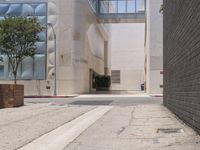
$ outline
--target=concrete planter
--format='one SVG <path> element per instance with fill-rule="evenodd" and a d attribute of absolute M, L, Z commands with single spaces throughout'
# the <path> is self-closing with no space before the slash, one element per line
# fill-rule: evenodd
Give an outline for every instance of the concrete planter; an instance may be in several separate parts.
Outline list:
<path fill-rule="evenodd" d="M 111 89 L 108 87 L 96 87 L 96 91 L 109 91 Z"/>
<path fill-rule="evenodd" d="M 9 108 L 23 106 L 24 104 L 24 85 L 20 85 L 6 84 L 0 84 L 0 108 Z"/>

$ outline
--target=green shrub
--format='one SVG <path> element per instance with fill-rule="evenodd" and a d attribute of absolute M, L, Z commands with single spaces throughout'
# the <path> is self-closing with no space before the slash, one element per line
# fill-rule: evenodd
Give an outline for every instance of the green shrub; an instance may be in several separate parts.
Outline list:
<path fill-rule="evenodd" d="M 102 75 L 98 75 L 100 76 L 96 76 L 95 79 L 95 83 L 96 87 L 109 88 L 110 88 L 111 84 L 111 77 L 110 76 Z"/>

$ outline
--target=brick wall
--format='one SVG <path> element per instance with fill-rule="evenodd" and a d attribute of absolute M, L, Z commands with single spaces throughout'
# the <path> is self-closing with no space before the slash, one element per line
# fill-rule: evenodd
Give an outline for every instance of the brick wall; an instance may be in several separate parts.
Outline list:
<path fill-rule="evenodd" d="M 200 133 L 200 0 L 164 0 L 164 64 L 164 104 L 172 111 L 191 126 L 198 132 Z"/>

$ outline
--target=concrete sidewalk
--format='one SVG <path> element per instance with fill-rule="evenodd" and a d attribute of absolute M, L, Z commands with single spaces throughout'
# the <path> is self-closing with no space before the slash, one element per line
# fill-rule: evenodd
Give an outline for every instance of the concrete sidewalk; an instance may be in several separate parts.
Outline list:
<path fill-rule="evenodd" d="M 1 109 L 0 112 L 0 150 L 14 150 L 19 148 L 31 142 L 41 136 L 52 131 L 53 130 L 67 123 L 85 113 L 91 110 L 96 107 L 88 106 L 83 106 L 85 107 L 78 106 L 74 106 L 64 105 L 62 106 L 49 104 L 25 104 L 27 105 L 19 108 Z"/>
<path fill-rule="evenodd" d="M 33 104 L 27 103 L 24 107 L 8 109 L 0 109 L 0 150 L 11 150 L 22 149 L 29 150 L 33 149 L 42 150 L 68 150 L 200 150 L 200 137 L 191 129 L 180 121 L 167 109 L 160 103 L 155 104 L 153 103 L 147 104 L 147 103 L 135 105 L 124 105 L 102 106 L 100 105 L 96 106 L 60 104 L 51 103 L 37 104 Z M 121 99 L 121 103 L 126 102 Z"/>
<path fill-rule="evenodd" d="M 158 104 L 154 104 L 152 105 L 145 105 L 125 107 L 116 107 L 111 110 L 107 115 L 103 117 L 91 127 L 87 130 L 78 138 L 64 150 L 200 150 L 200 138 L 193 130 L 186 126 L 176 119 L 174 115 L 170 112 L 163 106 Z"/>

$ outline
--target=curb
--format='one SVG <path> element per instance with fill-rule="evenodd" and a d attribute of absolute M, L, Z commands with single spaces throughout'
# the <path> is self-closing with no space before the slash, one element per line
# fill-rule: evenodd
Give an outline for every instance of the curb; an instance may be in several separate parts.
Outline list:
<path fill-rule="evenodd" d="M 78 96 L 24 96 L 24 98 L 73 98 Z"/>

